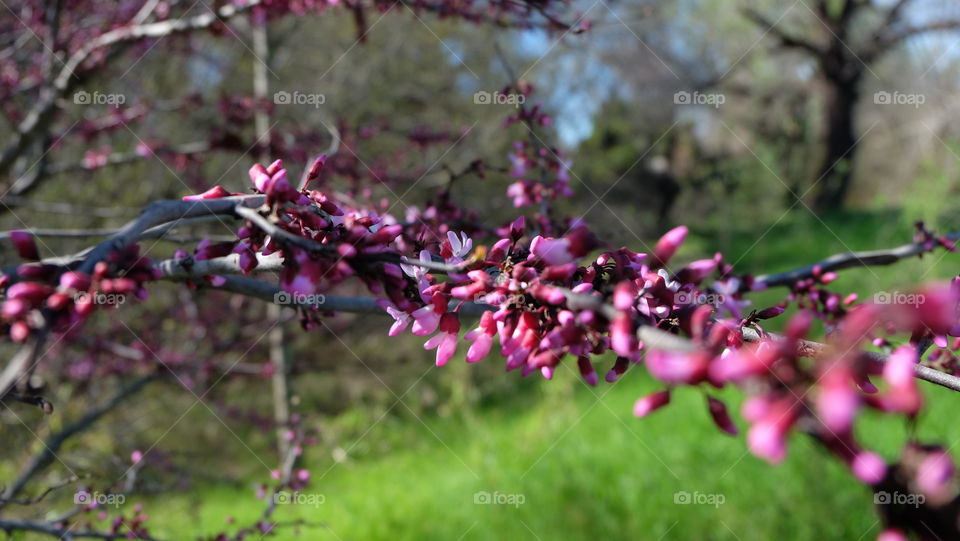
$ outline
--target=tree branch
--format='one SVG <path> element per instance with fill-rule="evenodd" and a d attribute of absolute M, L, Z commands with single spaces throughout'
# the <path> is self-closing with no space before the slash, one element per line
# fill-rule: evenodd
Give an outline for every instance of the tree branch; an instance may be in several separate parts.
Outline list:
<path fill-rule="evenodd" d="M 831 256 L 819 262 L 782 273 L 760 275 L 754 278 L 754 286 L 762 286 L 766 287 L 792 285 L 798 281 L 814 276 L 814 269 L 819 268 L 820 273 L 850 268 L 872 266 L 884 266 L 892 264 L 906 258 L 922 254 L 928 251 L 922 243 L 910 243 L 891 249 L 841 253 Z M 949 241 L 960 241 L 960 232 L 954 232 L 943 236 Z M 742 290 L 746 292 L 746 284 Z"/>

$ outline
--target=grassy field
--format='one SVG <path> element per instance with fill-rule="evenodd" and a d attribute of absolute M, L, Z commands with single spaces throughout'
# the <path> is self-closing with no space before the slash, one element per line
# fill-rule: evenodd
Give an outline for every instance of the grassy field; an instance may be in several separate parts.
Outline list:
<path fill-rule="evenodd" d="M 634 370 L 615 384 L 589 388 L 570 370 L 559 369 L 554 383 L 531 378 L 514 398 L 457 409 L 443 416 L 429 410 L 417 415 L 404 406 L 349 413 L 330 421 L 329 426 L 357 426 L 345 440 L 326 443 L 308 453 L 305 464 L 314 474 L 306 493 L 322 504 L 281 505 L 274 518 L 284 521 L 302 519 L 318 525 L 302 527 L 303 539 L 532 539 L 698 539 L 707 540 L 786 539 L 872 539 L 879 529 L 869 490 L 802 436 L 793 437 L 786 462 L 775 468 L 747 454 L 743 434 L 734 438 L 718 432 L 709 421 L 702 392 L 685 388 L 674 394 L 675 405 L 641 421 L 630 414 L 634 399 L 659 387 L 640 370 Z M 893 216 L 868 214 L 843 216 L 825 224 L 809 216 L 791 215 L 771 229 L 754 248 L 758 232 L 693 238 L 684 256 L 720 243 L 740 270 L 779 271 L 840 251 L 896 246 L 910 239 L 910 226 Z M 159 537 L 182 539 L 221 530 L 227 514 L 246 524 L 261 512 L 264 504 L 253 498 L 252 482 L 264 480 L 261 476 L 236 485 L 206 484 L 192 491 L 142 499 L 151 515 L 152 532 Z M 937 254 L 888 268 L 848 270 L 832 289 L 843 292 L 888 289 L 956 274 L 958 256 Z M 960 440 L 960 427 L 951 420 L 960 398 L 933 386 L 923 386 L 931 406 L 917 424 L 920 436 L 950 444 Z M 905 424 L 865 414 L 856 427 L 866 445 L 893 458 L 907 435 Z M 480 504 L 475 501 L 483 491 L 512 504 Z M 734 389 L 721 393 L 738 413 L 740 396 Z M 775 301 L 776 291 L 755 296 L 760 307 Z M 454 377 L 471 368 L 459 365 L 443 367 Z M 712 504 L 678 504 L 687 495 Z M 296 539 L 292 528 L 278 532 L 277 539 Z M 424 369 L 429 368 L 430 355 L 423 356 Z"/>

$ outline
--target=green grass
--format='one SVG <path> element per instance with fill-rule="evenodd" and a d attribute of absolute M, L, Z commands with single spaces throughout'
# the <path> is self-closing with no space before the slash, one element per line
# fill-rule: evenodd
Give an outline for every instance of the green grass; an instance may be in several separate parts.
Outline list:
<path fill-rule="evenodd" d="M 324 526 L 302 527 L 303 539 L 532 539 L 602 539 L 606 538 L 730 540 L 763 539 L 872 539 L 880 528 L 868 489 L 853 479 L 846 469 L 801 435 L 793 436 L 787 461 L 775 467 L 748 455 L 743 435 L 731 437 L 716 431 L 707 415 L 703 394 L 694 388 L 676 391 L 673 405 L 641 421 L 630 415 L 633 400 L 659 387 L 638 368 L 616 383 L 588 389 L 571 370 L 560 369 L 553 383 L 530 377 L 513 397 L 438 409 L 425 408 L 406 397 L 416 415 L 403 406 L 351 410 L 325 424 L 329 440 L 308 452 L 304 463 L 314 474 L 306 493 L 324 495 L 322 505 L 281 505 L 274 518 L 283 521 L 301 519 Z M 762 230 L 717 236 L 695 235 L 681 257 L 698 257 L 697 249 L 720 244 L 741 271 L 781 271 L 847 249 L 861 250 L 900 245 L 910 239 L 910 227 L 894 215 L 882 214 L 844 215 L 822 222 L 807 215 L 792 214 L 771 229 L 756 247 L 750 247 Z M 181 540 L 237 527 L 224 524 L 225 515 L 244 525 L 259 516 L 264 504 L 254 498 L 252 484 L 267 478 L 257 462 L 251 470 L 261 475 L 238 484 L 199 484 L 190 491 L 144 498 L 154 535 Z M 906 261 L 893 267 L 847 270 L 831 289 L 840 292 L 867 292 L 954 275 L 959 257 L 939 253 L 920 261 Z M 950 421 L 960 402 L 960 396 L 932 386 L 923 386 L 930 405 L 916 427 L 921 438 L 950 444 L 960 439 L 960 425 Z M 865 445 L 893 459 L 906 438 L 907 429 L 901 421 L 868 414 L 858 419 L 858 432 Z M 480 491 L 523 496 L 523 505 L 478 505 L 473 498 Z M 723 505 L 681 505 L 674 502 L 677 492 L 720 495 Z M 735 413 L 739 411 L 739 394 L 730 388 L 721 394 Z M 757 307 L 772 304 L 782 293 L 768 292 L 755 296 Z M 446 366 L 451 378 L 478 367 Z M 346 460 L 338 463 L 331 458 L 336 447 L 346 450 Z M 225 433 L 222 445 L 233 449 L 241 444 Z M 292 528 L 279 531 L 277 539 L 296 539 Z M 423 356 L 424 371 L 429 367 L 429 356 Z"/>

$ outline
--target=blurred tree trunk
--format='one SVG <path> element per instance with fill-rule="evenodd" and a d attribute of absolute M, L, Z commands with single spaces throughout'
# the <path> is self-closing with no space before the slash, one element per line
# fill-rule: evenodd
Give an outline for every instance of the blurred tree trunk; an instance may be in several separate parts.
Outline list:
<path fill-rule="evenodd" d="M 808 191 L 812 192 L 814 210 L 828 210 L 842 207 L 855 175 L 853 166 L 858 139 L 855 130 L 855 111 L 860 99 L 860 86 L 871 65 L 909 38 L 932 32 L 951 31 L 960 28 L 960 17 L 945 16 L 922 22 L 905 15 L 910 6 L 921 3 L 914 0 L 897 0 L 885 6 L 861 0 L 818 0 L 806 8 L 818 21 L 804 29 L 805 35 L 796 33 L 777 24 L 780 19 L 774 20 L 753 9 L 746 9 L 745 15 L 778 40 L 782 48 L 802 51 L 810 56 L 817 65 L 823 83 L 824 149 L 817 176 Z M 869 12 L 877 23 L 867 32 L 855 32 L 855 27 L 870 19 L 860 16 Z M 855 40 L 850 38 L 858 33 L 867 37 Z"/>
<path fill-rule="evenodd" d="M 853 180 L 853 161 L 857 140 L 854 123 L 855 119 L 854 113 L 859 99 L 859 87 L 862 77 L 859 73 L 852 78 L 826 76 L 824 86 L 823 122 L 825 148 L 811 189 L 814 194 L 814 208 L 820 210 L 830 210 L 842 207 Z"/>

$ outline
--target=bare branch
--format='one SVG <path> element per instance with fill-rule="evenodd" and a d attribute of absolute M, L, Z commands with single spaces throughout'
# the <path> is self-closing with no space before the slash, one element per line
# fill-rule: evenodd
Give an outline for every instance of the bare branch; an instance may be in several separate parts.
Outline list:
<path fill-rule="evenodd" d="M 773 22 L 757 11 L 752 9 L 746 9 L 742 11 L 746 17 L 758 25 L 766 32 L 776 36 L 783 47 L 801 49 L 818 56 L 823 55 L 823 51 L 815 44 L 811 42 L 792 35 L 780 28 Z"/>
<path fill-rule="evenodd" d="M 814 276 L 814 269 L 818 268 L 820 272 L 834 271 L 848 268 L 872 266 L 883 266 L 892 264 L 906 258 L 922 254 L 928 251 L 922 243 L 910 243 L 891 249 L 842 253 L 831 256 L 819 262 L 782 273 L 759 275 L 754 280 L 754 286 L 775 286 L 792 285 L 798 281 Z M 954 232 L 943 236 L 949 241 L 960 241 L 960 232 Z"/>
<path fill-rule="evenodd" d="M 43 442 L 43 448 L 30 462 L 20 475 L 4 492 L 0 501 L 0 510 L 4 507 L 6 501 L 16 496 L 33 476 L 50 464 L 55 457 L 57 452 L 68 439 L 89 428 L 102 417 L 111 411 L 128 398 L 141 390 L 148 384 L 159 377 L 155 373 L 135 380 L 124 386 L 111 398 L 102 404 L 89 410 L 80 419 L 65 427 Z M 0 530 L 5 528 L 0 521 Z"/>

